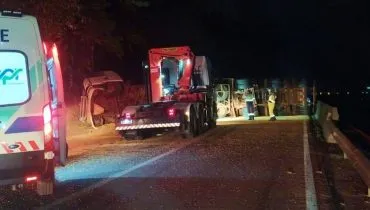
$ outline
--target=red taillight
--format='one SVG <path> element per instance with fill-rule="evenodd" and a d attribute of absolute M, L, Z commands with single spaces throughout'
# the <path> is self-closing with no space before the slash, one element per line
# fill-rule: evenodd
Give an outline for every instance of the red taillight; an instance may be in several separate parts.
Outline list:
<path fill-rule="evenodd" d="M 46 105 L 43 110 L 43 114 L 44 124 L 50 123 L 51 121 L 51 117 L 52 119 L 51 114 L 52 116 L 51 112 L 51 109 L 49 105 Z"/>
<path fill-rule="evenodd" d="M 31 177 L 26 177 L 26 182 L 28 182 L 37 181 L 38 177 L 36 176 L 29 176 Z"/>
<path fill-rule="evenodd" d="M 125 113 L 125 118 L 127 119 L 131 119 L 131 114 L 129 113 Z"/>
<path fill-rule="evenodd" d="M 170 117 L 174 117 L 176 113 L 175 109 L 173 108 L 169 108 L 167 111 L 168 116 Z"/>
<path fill-rule="evenodd" d="M 58 57 L 58 51 L 56 46 L 54 43 L 52 50 L 52 51 L 54 58 Z"/>
<path fill-rule="evenodd" d="M 53 137 L 52 120 L 52 116 L 51 109 L 50 105 L 46 105 L 43 110 L 44 128 L 44 141 L 45 151 L 53 151 Z"/>

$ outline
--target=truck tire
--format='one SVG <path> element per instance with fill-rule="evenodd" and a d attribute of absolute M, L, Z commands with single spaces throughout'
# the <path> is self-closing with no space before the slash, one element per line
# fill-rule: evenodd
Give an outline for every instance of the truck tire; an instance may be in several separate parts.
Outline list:
<path fill-rule="evenodd" d="M 199 134 L 204 133 L 207 129 L 208 128 L 205 124 L 207 123 L 207 114 L 206 110 L 205 110 L 203 105 L 201 104 L 199 107 L 199 125 L 198 123 L 199 130 Z"/>
<path fill-rule="evenodd" d="M 216 109 L 217 111 L 217 107 L 216 103 L 213 102 L 208 108 L 208 128 L 210 129 L 215 128 L 217 124 L 216 120 L 217 118 L 217 114 Z"/>
<path fill-rule="evenodd" d="M 198 119 L 197 119 L 195 110 L 193 106 L 191 106 L 189 114 L 190 119 L 189 122 L 187 129 L 182 136 L 184 138 L 193 138 L 197 136 L 199 132 L 199 126 Z"/>
<path fill-rule="evenodd" d="M 136 130 L 135 133 L 136 134 L 127 134 L 129 133 L 125 131 L 121 131 L 120 134 L 123 139 L 128 140 L 143 140 L 144 138 L 143 133 L 140 131 Z"/>

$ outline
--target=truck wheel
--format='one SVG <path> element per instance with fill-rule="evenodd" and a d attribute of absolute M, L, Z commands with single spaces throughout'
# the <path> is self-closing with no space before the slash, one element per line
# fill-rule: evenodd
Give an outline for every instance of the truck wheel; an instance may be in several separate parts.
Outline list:
<path fill-rule="evenodd" d="M 214 102 L 210 107 L 209 105 L 208 114 L 209 112 L 208 117 L 208 128 L 211 129 L 216 127 L 217 121 L 216 123 L 217 116 L 216 109 L 217 111 L 217 107 Z"/>
<path fill-rule="evenodd" d="M 122 138 L 126 140 L 143 140 L 144 138 L 143 133 L 140 131 L 136 130 L 134 131 L 129 131 L 131 132 L 124 131 L 120 132 Z"/>
<path fill-rule="evenodd" d="M 198 127 L 199 128 L 199 132 L 200 134 L 206 131 L 207 130 L 207 126 L 206 128 L 205 124 L 207 121 L 207 114 L 205 110 L 203 105 L 200 105 L 199 112 L 199 117 L 200 115 Z"/>
<path fill-rule="evenodd" d="M 190 121 L 187 130 L 184 132 L 183 137 L 184 138 L 193 138 L 197 136 L 199 131 L 199 125 L 198 121 L 196 117 L 196 113 L 193 107 L 194 106 L 192 106 L 189 113 Z"/>

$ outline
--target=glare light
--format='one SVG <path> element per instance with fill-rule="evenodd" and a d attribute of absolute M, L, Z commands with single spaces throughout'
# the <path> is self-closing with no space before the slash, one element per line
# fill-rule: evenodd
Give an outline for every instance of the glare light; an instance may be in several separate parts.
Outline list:
<path fill-rule="evenodd" d="M 43 114 L 44 124 L 46 124 L 50 122 L 52 117 L 51 114 L 52 116 L 51 111 L 51 109 L 49 105 L 47 105 L 44 107 Z"/>
<path fill-rule="evenodd" d="M 55 155 L 53 151 L 47 151 L 49 152 L 45 152 L 44 155 L 44 159 L 48 160 L 52 160 L 55 156 Z"/>
<path fill-rule="evenodd" d="M 47 46 L 45 42 L 43 44 L 45 55 L 47 54 Z"/>
<path fill-rule="evenodd" d="M 26 177 L 26 182 L 36 181 L 38 179 L 37 176 L 33 176 L 29 177 Z"/>
<path fill-rule="evenodd" d="M 52 50 L 53 55 L 54 57 L 58 57 L 58 51 L 56 46 L 54 43 Z"/>
<path fill-rule="evenodd" d="M 186 64 L 189 65 L 191 64 L 191 60 L 189 59 L 187 59 Z"/>
<path fill-rule="evenodd" d="M 166 88 L 163 90 L 165 95 L 168 94 L 169 94 L 170 90 Z"/>
<path fill-rule="evenodd" d="M 130 119 L 131 118 L 131 114 L 129 113 L 125 113 L 125 118 Z"/>
<path fill-rule="evenodd" d="M 165 76 L 164 74 L 161 74 L 161 77 L 162 79 L 166 77 Z"/>

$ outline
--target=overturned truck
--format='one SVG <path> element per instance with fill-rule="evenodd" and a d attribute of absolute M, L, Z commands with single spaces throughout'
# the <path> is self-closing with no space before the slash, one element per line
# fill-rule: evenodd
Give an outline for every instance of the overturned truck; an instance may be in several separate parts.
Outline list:
<path fill-rule="evenodd" d="M 277 100 L 275 110 L 276 113 L 281 116 L 288 115 L 294 115 L 307 114 L 307 106 L 309 106 L 315 94 L 315 88 L 307 85 L 305 79 L 298 82 L 293 79 L 289 80 L 287 79 L 282 80 L 280 79 L 265 79 L 262 81 L 246 79 L 223 78 L 217 80 L 216 90 L 217 96 L 217 110 L 219 118 L 227 117 L 229 116 L 234 117 L 243 115 L 243 109 L 245 106 L 245 96 L 247 90 L 251 90 L 255 97 L 257 102 L 256 116 L 265 116 L 269 115 L 267 107 L 268 89 L 273 90 L 277 96 Z"/>
<path fill-rule="evenodd" d="M 121 77 L 116 73 L 112 71 L 102 71 L 100 72 L 96 72 L 91 75 L 83 81 L 83 89 L 81 98 L 80 109 L 80 114 L 79 119 L 80 121 L 89 123 L 94 129 L 107 123 L 114 123 L 116 118 L 117 114 L 119 114 L 119 99 L 121 94 L 123 90 L 123 81 Z"/>

